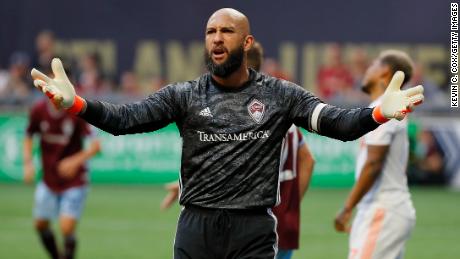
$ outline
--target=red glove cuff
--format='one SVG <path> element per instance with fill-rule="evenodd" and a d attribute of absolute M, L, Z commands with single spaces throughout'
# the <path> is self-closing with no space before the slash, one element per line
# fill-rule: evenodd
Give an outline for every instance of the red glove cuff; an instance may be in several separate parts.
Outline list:
<path fill-rule="evenodd" d="M 83 108 L 85 103 L 84 99 L 77 95 L 75 95 L 74 102 L 74 103 L 67 111 L 72 114 L 79 114 Z"/>
<path fill-rule="evenodd" d="M 381 107 L 379 106 L 378 106 L 373 109 L 372 116 L 375 121 L 380 124 L 386 123 L 386 122 L 390 120 L 384 116 L 381 111 Z"/>

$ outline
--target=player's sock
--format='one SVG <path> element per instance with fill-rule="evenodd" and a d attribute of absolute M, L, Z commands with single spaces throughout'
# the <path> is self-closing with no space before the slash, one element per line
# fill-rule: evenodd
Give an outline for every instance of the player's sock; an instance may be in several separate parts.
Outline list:
<path fill-rule="evenodd" d="M 64 237 L 64 258 L 67 259 L 73 259 L 74 257 L 77 242 L 75 236 L 71 235 Z"/>
<path fill-rule="evenodd" d="M 51 257 L 53 259 L 59 259 L 59 255 L 55 239 L 54 235 L 52 231 L 48 229 L 46 229 L 38 232 L 43 245 L 44 246 Z"/>

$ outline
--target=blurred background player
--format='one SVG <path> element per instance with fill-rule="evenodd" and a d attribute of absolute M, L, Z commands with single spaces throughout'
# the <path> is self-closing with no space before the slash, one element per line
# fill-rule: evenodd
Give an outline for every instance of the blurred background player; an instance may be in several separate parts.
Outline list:
<path fill-rule="evenodd" d="M 56 55 L 56 40 L 55 35 L 52 31 L 47 30 L 40 31 L 36 38 L 35 46 L 36 48 L 36 52 L 32 59 L 32 67 L 39 67 L 45 73 L 51 73 L 51 66 L 50 68 L 51 61 Z"/>
<path fill-rule="evenodd" d="M 292 257 L 292 250 L 299 248 L 300 216 L 300 203 L 309 185 L 314 165 L 314 159 L 299 129 L 294 124 L 288 131 L 283 142 L 281 154 L 281 161 L 279 181 L 280 181 L 280 204 L 273 208 L 273 212 L 278 219 L 277 230 L 279 238 L 277 259 L 288 259 Z M 255 42 L 252 47 L 248 52 L 248 66 L 259 71 L 263 62 L 263 48 L 259 42 Z M 161 209 L 167 209 L 177 200 L 179 193 L 179 183 L 175 182 L 166 185 L 165 187 L 168 192 L 167 196 L 162 200 Z"/>
<path fill-rule="evenodd" d="M 349 243 L 349 258 L 403 258 L 404 246 L 415 224 L 415 211 L 408 188 L 406 172 L 409 150 L 407 120 L 399 121 L 393 120 L 368 133 L 362 137 L 360 150 L 357 161 L 356 174 L 357 181 L 347 199 L 343 208 L 335 218 L 335 229 L 340 232 L 348 232 L 350 228 L 348 224 L 354 208 L 358 203 L 358 210 L 352 225 Z M 381 102 L 381 98 L 394 72 L 399 70 L 404 72 L 406 76 L 403 84 L 407 83 L 411 78 L 413 71 L 413 62 L 405 52 L 390 50 L 382 53 L 368 69 L 364 77 L 362 90 L 370 96 L 372 101 L 369 107 L 375 107 Z"/>
<path fill-rule="evenodd" d="M 49 100 L 43 99 L 34 105 L 31 111 L 24 144 L 24 182 L 32 183 L 35 176 L 35 170 L 32 157 L 33 143 L 33 135 L 38 134 L 40 138 L 40 146 L 43 174 L 43 178 L 37 185 L 35 193 L 35 202 L 33 211 L 35 228 L 45 249 L 53 259 L 62 258 L 74 258 L 77 242 L 75 235 L 76 226 L 83 209 L 87 193 L 88 176 L 85 162 L 100 150 L 99 140 L 93 139 L 87 149 L 83 149 L 84 138 L 90 135 L 90 126 L 82 120 L 64 111 L 57 110 Z M 59 222 L 60 230 L 63 236 L 64 248 L 61 254 L 49 222 L 59 214 Z"/>
<path fill-rule="evenodd" d="M 0 100 L 1 98 L 0 103 L 14 103 L 20 101 L 27 101 L 32 88 L 32 82 L 28 72 L 30 63 L 30 58 L 26 53 L 18 51 L 11 55 L 9 65 L 8 72 L 4 72 L 0 71 Z"/>
<path fill-rule="evenodd" d="M 294 124 L 288 131 L 285 137 L 281 153 L 280 182 L 280 202 L 277 206 L 273 208 L 273 212 L 278 219 L 277 231 L 279 237 L 278 242 L 278 249 L 277 259 L 288 259 L 292 257 L 293 250 L 299 248 L 300 218 L 300 207 L 301 201 L 308 188 L 313 170 L 315 161 L 303 138 L 302 133 Z"/>

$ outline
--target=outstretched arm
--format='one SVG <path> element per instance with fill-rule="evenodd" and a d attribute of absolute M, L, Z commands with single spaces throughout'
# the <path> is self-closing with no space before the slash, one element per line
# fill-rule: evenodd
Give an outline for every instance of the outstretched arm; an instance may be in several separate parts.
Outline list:
<path fill-rule="evenodd" d="M 295 101 L 290 116 L 295 124 L 309 130 L 325 136 L 345 141 L 354 140 L 371 131 L 389 120 L 394 118 L 399 120 L 403 119 L 408 112 L 412 111 L 413 107 L 419 104 L 423 101 L 423 86 L 414 87 L 401 91 L 400 89 L 404 79 L 404 72 L 397 71 L 393 77 L 382 98 L 381 105 L 374 108 L 343 109 L 322 103 L 318 98 L 305 91 L 297 91 L 295 94 Z"/>
<path fill-rule="evenodd" d="M 121 105 L 117 105 L 98 101 L 86 101 L 86 106 L 79 116 L 91 124 L 114 135 L 118 135 L 148 132 L 154 131 L 164 127 L 172 122 L 177 121 L 181 114 L 181 96 L 179 86 L 175 85 L 171 85 L 162 89 L 158 92 L 139 102 Z"/>
<path fill-rule="evenodd" d="M 181 115 L 181 111 L 184 103 L 184 94 L 185 84 L 172 85 L 164 88 L 158 92 L 139 102 L 122 105 L 116 105 L 103 102 L 86 100 L 76 95 L 75 90 L 68 78 L 59 59 L 54 58 L 51 64 L 54 78 L 49 77 L 34 68 L 31 73 L 34 80 L 34 85 L 49 97 L 57 108 L 65 109 L 69 112 L 77 115 L 99 128 L 112 134 L 117 135 L 147 132 L 153 131 L 159 129 L 176 120 Z"/>

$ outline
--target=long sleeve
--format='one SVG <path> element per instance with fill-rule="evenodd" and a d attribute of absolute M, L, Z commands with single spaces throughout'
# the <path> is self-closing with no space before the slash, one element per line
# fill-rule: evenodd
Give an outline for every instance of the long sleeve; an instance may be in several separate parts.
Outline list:
<path fill-rule="evenodd" d="M 317 130 L 318 134 L 338 139 L 344 141 L 349 141 L 357 139 L 367 133 L 377 128 L 379 124 L 375 122 L 372 116 L 372 108 L 341 109 L 330 105 L 326 105 L 319 114 L 317 120 L 318 129 Z"/>
<path fill-rule="evenodd" d="M 285 101 L 290 104 L 290 109 L 289 116 L 293 123 L 308 130 L 316 133 L 325 136 L 344 141 L 349 141 L 354 140 L 373 130 L 380 125 L 372 119 L 372 108 L 366 108 L 344 109 L 325 104 L 318 98 L 309 92 L 291 83 L 283 82 L 286 88 L 286 95 L 290 100 Z"/>
<path fill-rule="evenodd" d="M 164 127 L 170 123 L 180 121 L 184 114 L 186 109 L 186 94 L 190 87 L 190 82 L 170 85 L 151 95 L 147 98 L 141 101 L 133 103 L 118 105 L 97 101 L 87 101 L 86 111 L 79 116 L 94 126 L 114 135 L 119 135 L 149 132 L 157 130 Z"/>

